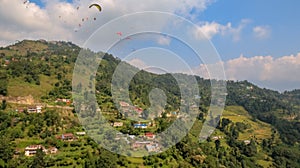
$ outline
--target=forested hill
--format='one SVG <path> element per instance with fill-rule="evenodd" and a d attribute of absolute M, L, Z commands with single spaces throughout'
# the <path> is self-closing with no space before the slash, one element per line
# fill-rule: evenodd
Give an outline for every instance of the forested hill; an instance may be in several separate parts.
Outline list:
<path fill-rule="evenodd" d="M 300 90 L 281 92 L 261 88 L 247 81 L 227 81 L 227 91 L 226 108 L 218 127 L 212 138 L 208 138 L 208 142 L 200 145 L 197 140 L 198 132 L 209 113 L 210 95 L 210 81 L 196 76 L 199 87 L 199 95 L 201 99 L 198 119 L 189 135 L 173 148 L 159 155 L 137 159 L 121 157 L 110 153 L 98 147 L 87 137 L 79 142 L 86 145 L 50 143 L 57 146 L 63 152 L 53 159 L 59 162 L 53 165 L 49 160 L 45 161 L 48 166 L 74 166 L 83 164 L 87 167 L 92 167 L 106 159 L 108 164 L 101 167 L 134 167 L 138 166 L 161 167 L 171 165 L 175 167 L 269 167 L 300 167 L 300 105 Z M 36 103 L 41 103 L 54 106 L 63 106 L 67 105 L 59 100 L 65 99 L 72 100 L 72 76 L 75 63 L 81 48 L 70 42 L 37 40 L 39 41 L 23 40 L 9 46 L 0 48 L 0 93 L 3 97 L 0 124 L 1 141 L 5 142 L 9 140 L 15 143 L 21 141 L 21 146 L 4 142 L 0 148 L 0 168 L 2 163 L 13 164 L 15 159 L 12 155 L 2 155 L 10 151 L 3 148 L 9 147 L 14 150 L 27 143 L 36 141 L 46 145 L 59 133 L 65 133 L 69 130 L 77 131 L 82 129 L 71 111 L 66 117 L 58 113 L 64 120 L 52 125 L 52 120 L 46 123 L 39 121 L 38 116 L 26 116 L 14 113 L 16 106 L 8 103 L 8 107 L 6 100 L 20 99 L 30 95 Z M 123 122 L 124 126 L 118 130 L 122 132 L 129 132 L 136 135 L 140 135 L 146 132 L 160 132 L 167 128 L 175 118 L 167 117 L 171 112 L 178 111 L 181 102 L 180 91 L 175 79 L 171 74 L 160 75 L 142 71 L 136 74 L 130 84 L 130 98 L 133 104 L 144 110 L 141 117 L 146 118 L 149 112 L 145 111 L 150 105 L 148 94 L 154 88 L 160 88 L 166 93 L 167 103 L 161 118 L 156 119 L 157 127 L 146 130 L 132 128 L 132 123 L 119 113 L 112 100 L 111 85 L 112 76 L 117 66 L 122 61 L 110 54 L 102 53 L 94 53 L 87 51 L 93 54 L 101 55 L 102 59 L 95 77 L 96 82 L 97 100 L 101 109 L 107 113 L 108 120 L 112 122 Z M 68 150 L 74 150 L 81 148 L 82 154 L 71 155 L 73 159 L 64 160 L 63 156 L 68 155 Z M 35 126 L 30 120 L 41 122 L 40 129 L 28 135 L 27 131 Z M 23 164 L 33 164 L 34 159 L 30 162 L 24 162 L 24 158 L 20 157 L 17 161 Z M 94 149 L 95 157 L 90 153 L 84 153 L 85 147 L 89 150 Z M 24 134 L 12 132 L 21 127 Z M 42 114 L 46 121 L 51 112 Z M 191 76 L 177 73 L 188 80 Z M 85 159 L 80 159 L 83 154 Z M 129 69 L 134 67 L 127 65 Z M 248 139 L 249 143 L 243 143 Z M 57 130 L 53 131 L 54 125 Z M 10 119 L 10 122 L 3 122 Z"/>

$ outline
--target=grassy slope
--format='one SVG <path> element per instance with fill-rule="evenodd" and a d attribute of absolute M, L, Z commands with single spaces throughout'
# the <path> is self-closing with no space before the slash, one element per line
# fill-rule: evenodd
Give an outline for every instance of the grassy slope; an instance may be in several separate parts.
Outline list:
<path fill-rule="evenodd" d="M 258 142 L 260 142 L 264 139 L 272 138 L 271 137 L 271 129 L 272 129 L 271 125 L 258 120 L 254 121 L 253 120 L 253 119 L 243 107 L 239 106 L 229 106 L 227 107 L 226 107 L 223 113 L 223 118 L 227 118 L 233 121 L 234 123 L 239 122 L 245 123 L 250 125 L 250 128 L 239 134 L 239 140 L 249 140 L 253 137 L 255 137 L 256 138 Z M 257 160 L 256 162 L 260 165 L 264 167 L 268 167 L 272 165 L 272 161 L 266 159 L 267 155 L 263 153 L 261 148 L 258 144 L 258 153 L 256 156 Z M 277 139 L 279 138 L 277 134 Z"/>
<path fill-rule="evenodd" d="M 11 79 L 9 80 L 8 89 L 8 95 L 13 97 L 17 97 L 19 96 L 23 97 L 25 96 L 32 95 L 35 100 L 40 100 L 41 96 L 46 95 L 49 91 L 53 89 L 54 86 L 53 86 L 57 81 L 57 80 L 54 76 L 50 77 L 42 75 L 40 77 L 40 85 L 30 84 L 26 82 L 24 82 L 24 79 L 18 78 Z"/>
<path fill-rule="evenodd" d="M 223 113 L 223 118 L 227 118 L 236 123 L 237 122 L 241 122 L 245 124 L 249 124 L 251 127 L 251 128 L 244 131 L 244 133 L 240 133 L 239 138 L 239 140 L 244 140 L 251 139 L 251 137 L 255 136 L 260 143 L 263 139 L 271 138 L 271 125 L 260 121 L 259 120 L 253 121 L 253 119 L 252 118 L 244 108 L 239 106 L 229 106 L 227 107 L 226 107 Z"/>

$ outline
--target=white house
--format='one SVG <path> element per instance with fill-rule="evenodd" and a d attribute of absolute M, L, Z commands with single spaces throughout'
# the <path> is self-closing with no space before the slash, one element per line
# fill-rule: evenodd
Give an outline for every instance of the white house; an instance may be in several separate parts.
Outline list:
<path fill-rule="evenodd" d="M 47 151 L 45 147 L 41 145 L 29 145 L 31 146 L 27 146 L 25 149 L 25 155 L 28 156 L 32 156 L 36 154 L 38 149 L 42 149 L 43 152 L 47 153 Z"/>

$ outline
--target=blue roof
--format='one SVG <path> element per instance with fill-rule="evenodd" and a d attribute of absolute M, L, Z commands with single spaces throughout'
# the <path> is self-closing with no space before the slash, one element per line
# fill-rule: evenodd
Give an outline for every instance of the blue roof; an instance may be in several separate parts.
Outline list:
<path fill-rule="evenodd" d="M 134 124 L 134 126 L 147 126 L 147 124 Z"/>

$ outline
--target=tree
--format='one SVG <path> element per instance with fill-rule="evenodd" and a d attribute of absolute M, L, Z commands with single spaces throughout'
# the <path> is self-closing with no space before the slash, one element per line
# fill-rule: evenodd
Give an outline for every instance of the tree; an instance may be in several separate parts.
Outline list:
<path fill-rule="evenodd" d="M 5 162 L 7 163 L 10 159 L 12 159 L 14 151 L 12 144 L 11 144 L 9 139 L 5 137 L 0 137 L 0 159 L 1 159 Z"/>
<path fill-rule="evenodd" d="M 220 151 L 219 150 L 221 143 L 219 139 L 218 139 L 214 141 L 216 142 L 215 143 L 216 151 Z"/>
<path fill-rule="evenodd" d="M 33 161 L 30 167 L 35 168 L 44 168 L 46 166 L 44 158 L 45 157 L 45 153 L 41 150 L 43 149 L 38 149 L 35 156 L 34 155 Z"/>
<path fill-rule="evenodd" d="M 8 81 L 7 74 L 4 72 L 0 72 L 0 95 L 4 95 L 5 96 L 7 95 L 7 91 Z"/>
<path fill-rule="evenodd" d="M 2 104 L 1 109 L 4 110 L 6 109 L 7 105 L 6 100 L 2 100 Z"/>
<path fill-rule="evenodd" d="M 256 147 L 255 142 L 256 141 L 252 140 L 251 139 L 250 144 L 246 145 L 246 147 L 244 149 L 244 154 L 249 157 L 250 157 L 254 156 L 257 152 L 257 148 Z"/>
<path fill-rule="evenodd" d="M 221 131 L 224 131 L 226 126 L 230 124 L 231 122 L 231 120 L 226 118 L 223 118 L 221 122 L 221 129 L 220 127 Z"/>

